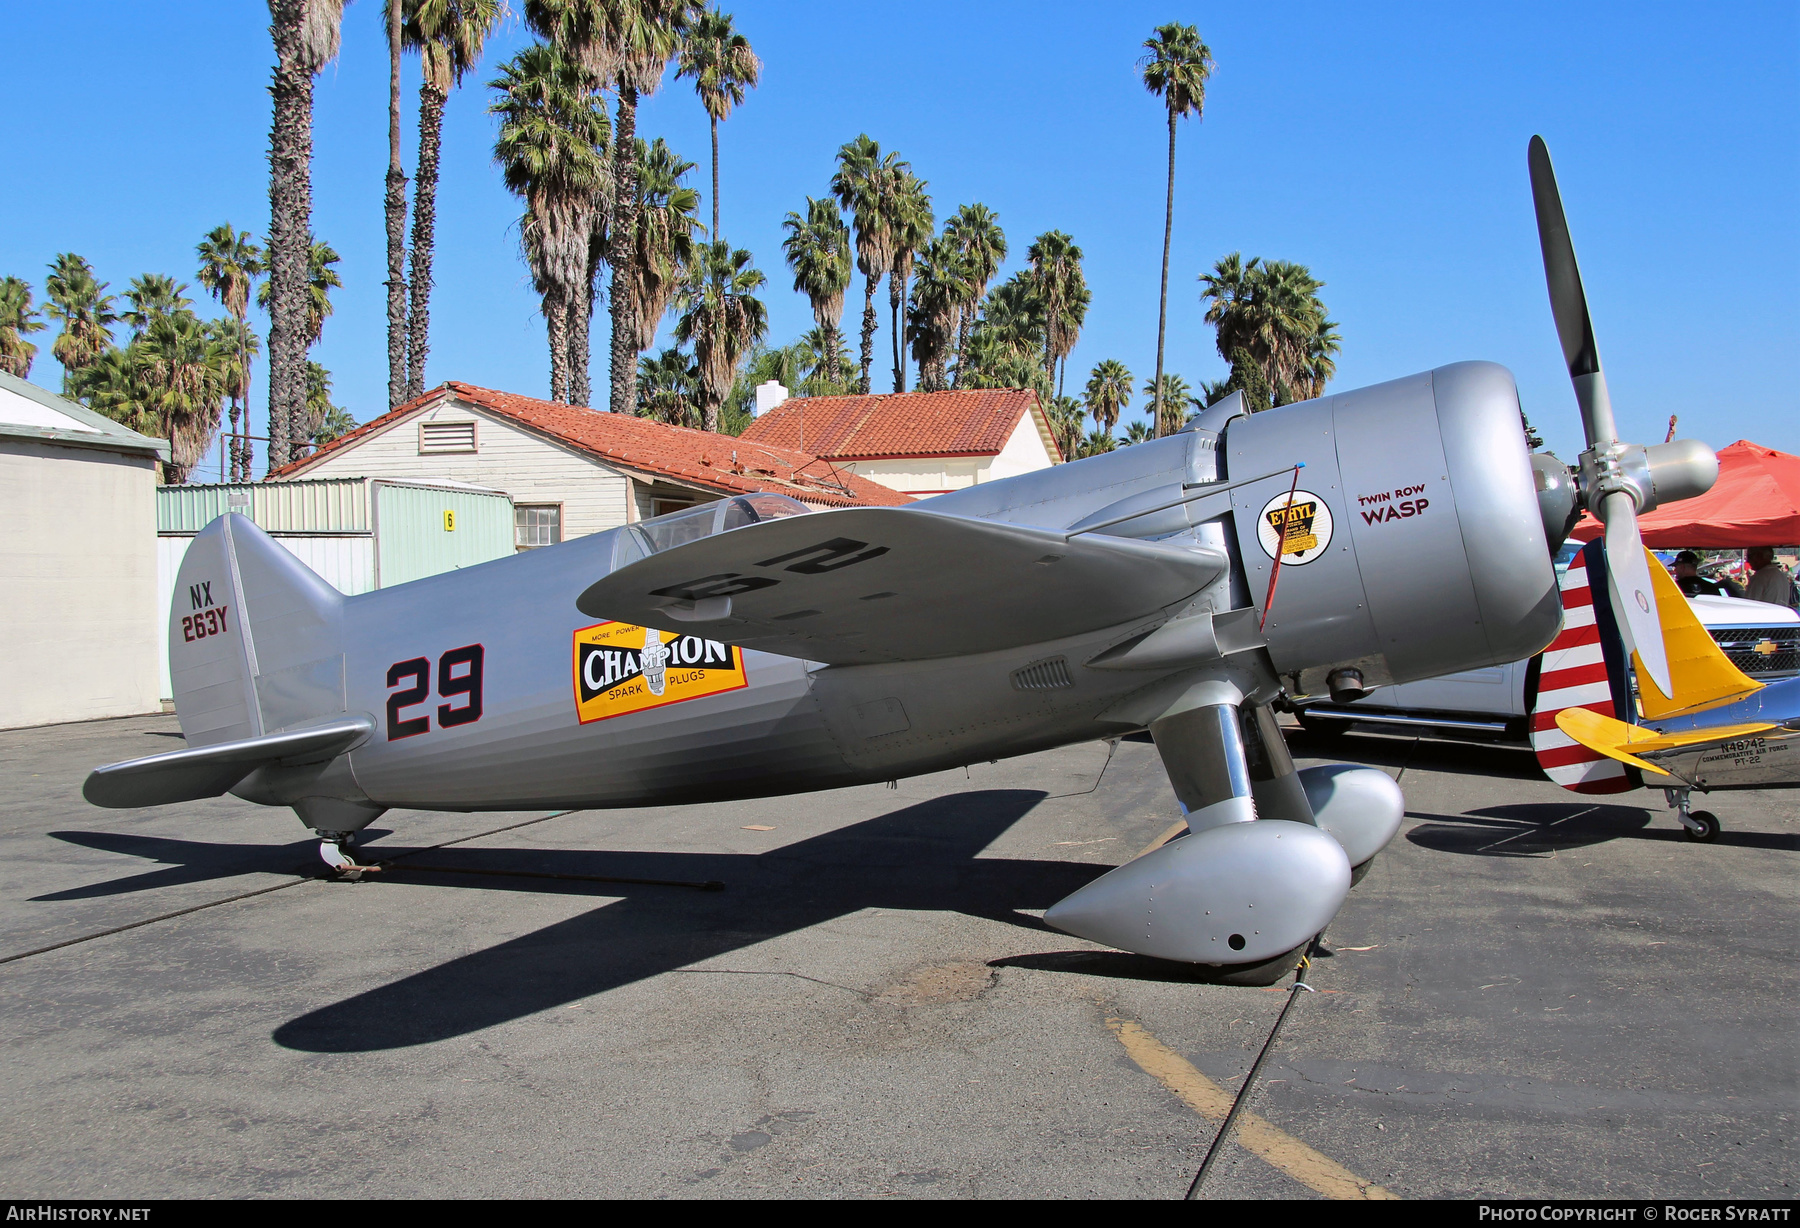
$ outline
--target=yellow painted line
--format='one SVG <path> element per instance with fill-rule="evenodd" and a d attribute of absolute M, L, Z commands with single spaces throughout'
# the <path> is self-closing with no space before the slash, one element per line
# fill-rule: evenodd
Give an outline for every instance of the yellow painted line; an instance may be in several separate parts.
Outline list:
<path fill-rule="evenodd" d="M 1238 1119 L 1235 1141 L 1280 1171 L 1326 1197 L 1341 1200 L 1398 1200 L 1398 1196 L 1360 1177 L 1252 1112 L 1243 1112 Z M 1109 1016 L 1106 1021 L 1136 1065 L 1176 1094 L 1193 1110 L 1212 1121 L 1224 1121 L 1234 1096 L 1202 1073 L 1134 1021 Z"/>
<path fill-rule="evenodd" d="M 1141 857 L 1160 848 L 1188 827 L 1187 821 L 1184 819 L 1172 825 L 1162 833 L 1135 856 Z"/>

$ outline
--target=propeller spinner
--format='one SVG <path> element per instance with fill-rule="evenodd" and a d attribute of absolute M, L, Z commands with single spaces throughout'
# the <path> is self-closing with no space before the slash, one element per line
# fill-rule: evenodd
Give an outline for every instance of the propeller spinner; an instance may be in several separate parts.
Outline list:
<path fill-rule="evenodd" d="M 1718 461 L 1711 449 L 1699 441 L 1683 440 L 1648 447 L 1620 442 L 1567 222 L 1547 147 L 1538 135 L 1529 144 L 1528 161 L 1547 284 L 1557 330 L 1583 422 L 1586 448 L 1581 455 L 1577 487 L 1587 507 L 1604 526 L 1611 605 L 1629 651 L 1636 653 L 1641 670 L 1664 697 L 1672 695 L 1672 685 L 1651 576 L 1638 525 L 1638 516 L 1659 504 L 1704 494 L 1717 479 Z"/>

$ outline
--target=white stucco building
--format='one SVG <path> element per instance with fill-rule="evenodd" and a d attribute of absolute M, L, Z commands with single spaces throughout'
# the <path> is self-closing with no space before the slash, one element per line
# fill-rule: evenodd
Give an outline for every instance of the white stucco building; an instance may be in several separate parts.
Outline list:
<path fill-rule="evenodd" d="M 139 714 L 160 710 L 158 661 L 166 619 L 157 613 L 155 461 L 169 458 L 167 442 L 144 436 L 9 374 L 0 373 L 0 580 L 6 590 L 5 651 L 0 653 L 0 729 Z"/>
<path fill-rule="evenodd" d="M 555 543 L 734 494 L 767 491 L 789 495 L 818 507 L 906 503 L 890 487 L 856 477 L 837 478 L 811 455 L 649 420 L 536 399 L 451 381 L 375 419 L 274 475 L 281 478 L 365 478 L 417 482 L 453 480 L 507 493 L 514 502 L 516 546 L 521 549 Z"/>
<path fill-rule="evenodd" d="M 743 440 L 798 449 L 829 461 L 840 472 L 862 476 L 917 498 L 1048 467 L 1063 461 L 1052 432 L 1034 391 L 1000 389 L 796 398 L 777 402 L 758 388 L 759 416 L 743 434 Z"/>

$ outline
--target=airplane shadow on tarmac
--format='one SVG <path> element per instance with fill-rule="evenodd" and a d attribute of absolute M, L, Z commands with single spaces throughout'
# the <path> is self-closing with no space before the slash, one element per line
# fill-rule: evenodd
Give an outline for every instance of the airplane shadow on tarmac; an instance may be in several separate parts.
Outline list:
<path fill-rule="evenodd" d="M 167 867 L 104 882 L 31 897 L 34 902 L 54 902 L 98 898 L 257 873 L 315 876 L 319 867 L 316 837 L 284 845 L 222 844 L 109 832 L 75 831 L 51 831 L 50 837 L 91 849 L 134 856 L 163 864 Z M 366 838 L 373 839 L 392 833 L 382 829 L 367 829 Z"/>
<path fill-rule="evenodd" d="M 1559 850 L 1579 848 L 1618 839 L 1682 842 L 1684 838 L 1671 812 L 1666 826 L 1649 827 L 1654 813 L 1644 808 L 1573 802 L 1498 805 L 1474 810 L 1457 816 L 1408 812 L 1412 818 L 1427 820 L 1406 833 L 1410 843 L 1438 852 L 1497 857 L 1546 857 Z M 1716 845 L 1800 852 L 1800 835 L 1735 831 L 1727 827 L 1717 838 Z"/>
<path fill-rule="evenodd" d="M 431 851 L 433 864 L 685 881 L 722 880 L 724 892 L 706 893 L 674 887 L 568 883 L 429 875 L 446 886 L 602 895 L 620 898 L 579 916 L 309 1012 L 276 1028 L 272 1039 L 287 1048 L 312 1052 L 366 1052 L 432 1043 L 500 1024 L 869 908 L 952 911 L 1038 929 L 1042 924 L 1013 910 L 1047 907 L 1111 867 L 1081 863 L 980 858 L 978 854 L 1045 797 L 1041 791 L 991 790 L 945 796 L 758 855 L 452 848 Z"/>

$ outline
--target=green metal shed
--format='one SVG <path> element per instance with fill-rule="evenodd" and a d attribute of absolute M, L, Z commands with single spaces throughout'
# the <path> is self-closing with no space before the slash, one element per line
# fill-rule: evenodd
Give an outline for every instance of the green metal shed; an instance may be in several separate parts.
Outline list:
<path fill-rule="evenodd" d="M 354 595 L 510 555 L 514 552 L 513 503 L 507 493 L 458 483 L 414 482 L 357 477 L 347 478 L 158 487 L 156 493 L 159 620 L 167 619 L 176 575 L 193 536 L 218 516 L 232 511 L 246 516 L 342 593 Z M 155 642 L 161 645 L 163 697 L 171 696 L 166 657 L 166 621 L 159 621 Z"/>

